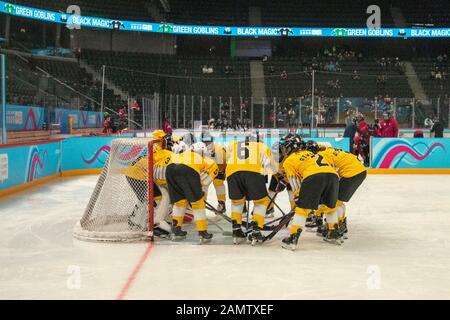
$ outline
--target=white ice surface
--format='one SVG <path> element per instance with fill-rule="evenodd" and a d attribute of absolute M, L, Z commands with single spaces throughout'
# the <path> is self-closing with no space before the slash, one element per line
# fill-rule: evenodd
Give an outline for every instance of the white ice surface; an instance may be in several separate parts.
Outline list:
<path fill-rule="evenodd" d="M 230 238 L 221 236 L 218 228 L 210 223 L 210 230 L 215 233 L 215 240 L 210 245 L 198 245 L 194 240 L 196 236 L 193 227 L 186 226 L 192 237 L 186 242 L 173 244 L 169 241 L 157 241 L 127 293 L 126 299 L 301 299 L 354 298 L 358 299 L 425 298 L 450 299 L 450 175 L 370 175 L 348 206 L 350 238 L 340 247 L 326 243 L 312 233 L 303 232 L 298 250 L 293 252 L 280 248 L 280 239 L 286 234 L 282 231 L 273 241 L 257 247 L 246 245 L 233 246 Z M 97 176 L 60 179 L 17 195 L 0 199 L 0 299 L 116 299 L 147 247 L 148 243 L 126 244 L 88 243 L 72 239 L 72 228 L 81 216 L 96 182 Z M 73 287 L 75 275 L 69 271 L 80 270 L 80 288 Z M 283 193 L 278 202 L 283 208 L 288 209 L 287 194 Z M 214 189 L 210 188 L 210 200 L 215 203 Z M 221 227 L 230 228 L 229 224 L 221 222 Z"/>

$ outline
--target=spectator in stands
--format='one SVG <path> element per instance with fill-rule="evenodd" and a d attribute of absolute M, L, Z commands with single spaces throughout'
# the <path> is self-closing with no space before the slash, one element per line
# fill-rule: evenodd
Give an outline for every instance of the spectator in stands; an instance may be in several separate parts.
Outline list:
<path fill-rule="evenodd" d="M 381 137 L 381 129 L 379 123 L 379 119 L 374 119 L 374 124 L 372 126 L 372 131 L 371 136 L 376 137 Z"/>
<path fill-rule="evenodd" d="M 134 100 L 131 106 L 131 107 L 133 111 L 133 112 L 137 112 L 140 111 L 141 107 L 138 101 L 136 100 Z"/>
<path fill-rule="evenodd" d="M 359 75 L 357 70 L 354 70 L 353 72 L 352 79 L 355 80 L 360 80 L 360 75 Z"/>
<path fill-rule="evenodd" d="M 414 138 L 424 138 L 424 134 L 422 130 L 418 129 L 416 130 L 415 131 L 413 135 Z"/>
<path fill-rule="evenodd" d="M 80 63 L 81 57 L 81 49 L 82 48 L 78 47 L 74 49 L 74 53 L 76 60 L 77 58 L 78 63 Z"/>
<path fill-rule="evenodd" d="M 349 138 L 349 150 L 352 151 L 353 149 L 353 143 L 355 135 L 357 131 L 356 118 L 352 118 L 349 122 L 345 129 L 344 133 L 344 137 Z"/>
<path fill-rule="evenodd" d="M 433 125 L 430 132 L 433 133 L 435 138 L 443 138 L 444 128 L 444 127 L 441 122 L 437 117 L 434 121 Z"/>
<path fill-rule="evenodd" d="M 363 56 L 361 52 L 359 54 L 358 52 L 357 59 L 357 63 L 358 63 L 362 62 Z"/>
<path fill-rule="evenodd" d="M 163 131 L 167 134 L 171 135 L 173 131 L 171 126 L 170 123 L 169 119 L 166 116 L 163 121 Z"/>
<path fill-rule="evenodd" d="M 286 80 L 288 79 L 288 75 L 286 71 L 287 70 L 283 70 L 280 75 L 280 76 L 282 80 Z"/>
<path fill-rule="evenodd" d="M 107 116 L 104 121 L 103 128 L 103 133 L 109 135 L 111 134 L 113 130 L 112 126 L 111 117 L 109 116 Z"/>
<path fill-rule="evenodd" d="M 127 108 L 125 107 L 118 109 L 119 125 L 118 130 L 120 132 L 128 127 L 128 117 Z"/>
<path fill-rule="evenodd" d="M 385 112 L 384 114 L 383 112 L 383 119 L 380 123 L 381 138 L 382 137 L 390 137 L 397 138 L 398 136 L 398 124 L 397 122 L 392 116 L 389 112 Z"/>
<path fill-rule="evenodd" d="M 225 74 L 226 74 L 228 75 L 233 73 L 233 70 L 231 66 L 229 65 L 225 65 L 224 70 Z"/>
<path fill-rule="evenodd" d="M 290 108 L 288 112 L 288 123 L 289 127 L 291 127 L 295 126 L 296 114 L 295 110 L 291 107 Z"/>
<path fill-rule="evenodd" d="M 275 72 L 275 68 L 272 64 L 270 67 L 269 65 L 269 72 L 270 74 L 274 74 Z"/>

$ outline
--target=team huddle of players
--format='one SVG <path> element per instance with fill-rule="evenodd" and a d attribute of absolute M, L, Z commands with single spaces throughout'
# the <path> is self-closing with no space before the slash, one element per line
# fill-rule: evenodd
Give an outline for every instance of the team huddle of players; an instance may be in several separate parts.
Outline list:
<path fill-rule="evenodd" d="M 212 182 L 215 188 L 218 202 L 218 208 L 212 210 L 222 216 L 226 210 L 225 202 L 226 196 L 224 181 L 227 181 L 228 197 L 231 201 L 231 217 L 233 241 L 237 244 L 249 240 L 254 244 L 267 240 L 263 233 L 267 217 L 273 215 L 276 195 L 287 188 L 291 205 L 289 235 L 282 240 L 282 248 L 296 249 L 301 232 L 306 228 L 317 228 L 317 233 L 326 241 L 340 244 L 348 235 L 345 205 L 366 178 L 366 168 L 354 155 L 332 147 L 320 146 L 314 141 L 304 141 L 299 135 L 289 134 L 283 137 L 270 148 L 260 141 L 258 136 L 251 136 L 242 141 L 232 141 L 226 149 L 221 146 L 208 134 L 202 134 L 200 141 L 190 144 L 166 134 L 161 130 L 156 130 L 153 135 L 154 139 L 160 141 L 153 150 L 153 159 L 154 193 L 156 205 L 154 235 L 170 238 L 175 241 L 184 239 L 188 233 L 182 229 L 183 223 L 186 219 L 186 212 L 191 211 L 201 242 L 209 242 L 213 236 L 208 230 L 206 211 L 208 188 Z M 136 192 L 144 187 L 146 180 L 147 160 L 144 158 L 132 164 L 125 172 L 129 184 Z M 246 208 L 246 202 L 253 202 L 252 221 L 243 224 L 243 213 Z M 144 223 L 132 219 L 134 214 L 129 221 L 130 228 L 138 227 Z M 266 185 L 266 178 L 271 175 L 268 191 Z M 145 201 L 138 196 L 139 201 Z"/>

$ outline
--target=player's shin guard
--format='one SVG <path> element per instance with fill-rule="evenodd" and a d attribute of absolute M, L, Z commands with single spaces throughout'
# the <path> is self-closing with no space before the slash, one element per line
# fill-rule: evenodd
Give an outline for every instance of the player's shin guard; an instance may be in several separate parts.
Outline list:
<path fill-rule="evenodd" d="M 245 198 L 237 200 L 232 200 L 232 206 L 231 204 L 232 211 L 231 215 L 233 232 L 233 240 L 234 244 L 238 244 L 243 241 L 246 237 L 241 227 L 242 223 L 242 213 L 244 206 L 245 202 Z"/>
<path fill-rule="evenodd" d="M 181 229 L 183 222 L 184 214 L 188 203 L 187 200 L 181 200 L 177 202 L 176 202 L 173 207 L 172 218 L 172 240 L 180 240 L 185 238 L 187 233 Z"/>
<path fill-rule="evenodd" d="M 346 211 L 345 205 L 342 201 L 338 201 L 336 210 L 338 217 L 339 230 L 343 238 L 344 239 L 348 239 L 348 232 L 347 223 L 347 219 L 345 211 Z"/>
<path fill-rule="evenodd" d="M 199 200 L 191 203 L 192 208 L 194 216 L 194 218 L 200 239 L 202 243 L 208 242 L 212 239 L 213 235 L 207 232 L 207 228 L 208 226 L 206 217 L 205 206 L 205 202 L 203 198 Z"/>
<path fill-rule="evenodd" d="M 310 211 L 309 209 L 305 209 L 297 207 L 295 209 L 295 213 L 292 224 L 290 230 L 290 235 L 282 240 L 282 248 L 294 250 L 297 248 L 298 241 L 303 228 L 306 222 L 306 219 Z"/>
<path fill-rule="evenodd" d="M 288 190 L 289 201 L 291 209 L 293 209 L 295 207 L 294 192 L 292 190 Z"/>
<path fill-rule="evenodd" d="M 269 203 L 270 202 L 268 197 L 264 197 L 264 198 L 256 200 L 254 200 L 253 221 L 253 228 L 251 236 L 252 245 L 255 245 L 256 243 L 260 243 L 264 241 L 264 238 L 261 232 L 261 230 L 264 226 L 265 218 L 265 214 L 267 210 L 267 207 Z"/>
<path fill-rule="evenodd" d="M 224 180 L 220 179 L 215 179 L 213 182 L 215 188 L 218 204 L 217 211 L 221 213 L 225 213 L 226 212 L 225 199 L 226 195 L 224 183 Z"/>
<path fill-rule="evenodd" d="M 297 207 L 295 209 L 295 213 L 291 227 L 289 232 L 291 235 L 297 233 L 298 230 L 301 229 L 305 226 L 306 220 L 307 217 L 310 211 L 309 209 L 305 209 Z"/>
<path fill-rule="evenodd" d="M 343 242 L 341 238 L 340 231 L 338 225 L 338 215 L 335 209 L 331 208 L 325 207 L 325 215 L 327 223 L 328 229 L 328 230 L 324 238 L 325 241 L 333 243 L 340 244 Z"/>
<path fill-rule="evenodd" d="M 257 200 L 254 201 L 253 219 L 256 223 L 257 226 L 261 229 L 263 228 L 265 220 L 265 216 L 267 209 L 267 207 L 270 202 L 269 198 L 268 197 L 264 197 L 264 198 Z"/>
<path fill-rule="evenodd" d="M 219 179 L 215 179 L 213 182 L 213 184 L 215 188 L 217 199 L 219 201 L 223 201 L 223 203 L 226 199 L 225 200 L 226 195 L 224 183 L 224 180 Z"/>

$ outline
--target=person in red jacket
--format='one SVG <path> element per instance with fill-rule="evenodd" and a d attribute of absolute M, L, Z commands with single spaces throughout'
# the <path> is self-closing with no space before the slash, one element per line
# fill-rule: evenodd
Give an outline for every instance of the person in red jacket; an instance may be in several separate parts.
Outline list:
<path fill-rule="evenodd" d="M 167 134 L 171 135 L 173 131 L 168 118 L 164 118 L 163 123 L 163 131 Z"/>
<path fill-rule="evenodd" d="M 382 137 L 398 137 L 398 124 L 396 120 L 394 119 L 390 113 L 384 113 L 383 115 L 383 119 L 380 123 L 381 138 Z"/>

